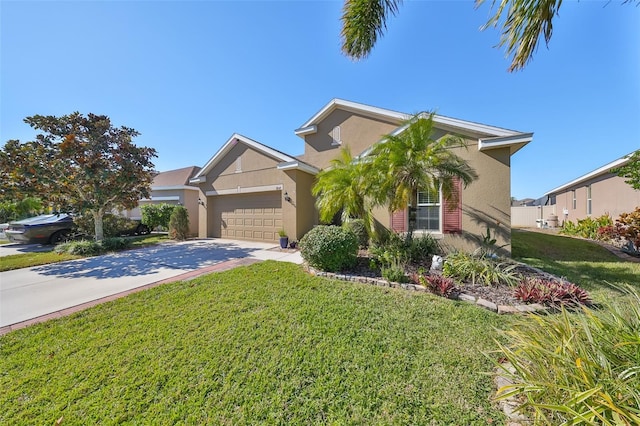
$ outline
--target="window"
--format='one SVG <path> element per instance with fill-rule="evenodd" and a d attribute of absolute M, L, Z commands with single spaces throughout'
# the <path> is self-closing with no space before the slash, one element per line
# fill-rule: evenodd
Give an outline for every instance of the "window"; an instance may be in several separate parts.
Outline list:
<path fill-rule="evenodd" d="M 441 229 L 440 223 L 441 203 L 439 191 L 429 191 L 423 192 L 419 191 L 417 195 L 416 230 L 435 231 L 439 232 Z"/>
<path fill-rule="evenodd" d="M 332 131 L 331 135 L 332 139 L 332 145 L 340 145 L 342 144 L 341 137 L 341 131 L 340 126 L 335 126 Z"/>
<path fill-rule="evenodd" d="M 592 200 L 591 185 L 587 185 L 586 190 L 587 188 L 587 207 L 586 205 L 587 211 L 587 215 L 591 215 L 592 213 Z"/>
<path fill-rule="evenodd" d="M 241 158 L 239 155 L 236 159 L 235 166 L 236 164 L 236 168 L 235 172 L 238 173 L 242 172 Z"/>
<path fill-rule="evenodd" d="M 572 208 L 574 211 L 577 207 L 577 201 L 576 194 L 576 190 L 572 190 Z"/>

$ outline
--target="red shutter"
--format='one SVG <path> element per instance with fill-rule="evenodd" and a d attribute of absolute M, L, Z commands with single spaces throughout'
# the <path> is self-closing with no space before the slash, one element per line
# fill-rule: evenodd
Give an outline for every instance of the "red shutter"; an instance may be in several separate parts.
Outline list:
<path fill-rule="evenodd" d="M 451 201 L 444 200 L 443 223 L 443 233 L 462 233 L 462 183 L 459 179 L 455 179 L 454 184 L 453 193 L 454 197 Z"/>
<path fill-rule="evenodd" d="M 403 210 L 399 210 L 392 213 L 391 220 L 391 229 L 396 232 L 405 232 L 407 229 L 407 210 L 405 209 Z"/>

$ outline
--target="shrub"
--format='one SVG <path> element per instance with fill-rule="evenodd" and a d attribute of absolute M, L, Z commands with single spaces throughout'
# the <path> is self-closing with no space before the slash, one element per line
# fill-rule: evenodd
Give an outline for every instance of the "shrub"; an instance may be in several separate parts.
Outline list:
<path fill-rule="evenodd" d="M 623 213 L 616 221 L 616 230 L 619 236 L 627 240 L 630 246 L 630 252 L 640 253 L 640 207 L 637 207 L 632 213 Z"/>
<path fill-rule="evenodd" d="M 583 289 L 572 283 L 555 281 L 544 279 L 525 278 L 514 290 L 514 297 L 524 302 L 531 303 L 540 303 L 549 306 L 557 307 L 562 306 L 566 306 L 591 305 L 591 300 L 589 294 Z"/>
<path fill-rule="evenodd" d="M 349 230 L 338 226 L 332 226 L 318 225 L 305 234 L 299 243 L 302 257 L 310 265 L 325 271 L 333 272 L 345 269 L 353 266 L 357 263 L 358 243 L 357 238 L 355 234 Z"/>
<path fill-rule="evenodd" d="M 627 296 L 613 301 L 601 309 L 595 311 L 583 306 L 581 314 L 572 314 L 563 308 L 560 315 L 532 316 L 521 319 L 508 331 L 503 332 L 508 343 L 499 345 L 501 353 L 513 368 L 502 365 L 500 374 L 513 383 L 498 389 L 498 400 L 513 397 L 520 403 L 519 410 L 531 416 L 536 424 L 640 425 L 640 332 L 640 294 L 629 286 Z"/>
<path fill-rule="evenodd" d="M 176 205 L 163 203 L 159 204 L 145 204 L 140 206 L 142 217 L 142 223 L 146 225 L 152 230 L 158 228 L 166 230 L 169 226 L 171 215 Z"/>
<path fill-rule="evenodd" d="M 420 275 L 419 280 L 420 280 L 420 284 L 428 288 L 432 292 L 437 295 L 449 298 L 453 297 L 455 294 L 459 293 L 459 289 L 456 287 L 453 279 L 437 274 L 433 274 L 429 275 Z"/>
<path fill-rule="evenodd" d="M 381 268 L 381 273 L 382 277 L 388 281 L 392 282 L 405 283 L 409 281 L 409 279 L 405 273 L 404 265 L 399 263 L 395 263 Z"/>
<path fill-rule="evenodd" d="M 572 236 L 577 236 L 589 239 L 598 239 L 599 235 L 597 231 L 601 228 L 613 225 L 613 221 L 610 215 L 606 214 L 594 219 L 590 217 L 583 219 L 579 219 L 576 224 L 570 221 L 566 221 L 563 225 L 560 231 L 561 234 Z"/>
<path fill-rule="evenodd" d="M 111 238 L 106 238 L 101 242 L 102 246 L 105 251 L 113 251 L 122 250 L 131 247 L 131 240 L 126 238 L 118 237 L 109 237 Z"/>
<path fill-rule="evenodd" d="M 520 276 L 515 270 L 517 265 L 507 262 L 501 262 L 492 258 L 483 256 L 478 257 L 464 252 L 455 252 L 448 256 L 443 266 L 443 274 L 448 277 L 456 278 L 462 281 L 470 281 L 474 284 L 479 283 L 485 285 L 489 285 L 504 284 L 512 286 L 516 285 L 520 281 Z"/>
<path fill-rule="evenodd" d="M 102 253 L 103 249 L 101 244 L 95 241 L 89 240 L 83 240 L 81 241 L 73 241 L 60 244 L 55 247 L 55 252 L 60 254 L 65 253 L 74 255 L 89 256 L 93 256 Z"/>
<path fill-rule="evenodd" d="M 186 240 L 188 236 L 189 230 L 189 222 L 188 213 L 187 209 L 183 206 L 175 206 L 171 215 L 169 223 L 169 236 L 171 239 L 182 240 Z"/>
<path fill-rule="evenodd" d="M 342 225 L 350 230 L 356 235 L 359 247 L 363 248 L 368 247 L 369 243 L 369 237 L 364 219 L 351 219 Z"/>
<path fill-rule="evenodd" d="M 408 246 L 407 251 L 408 249 L 407 257 L 410 263 L 415 264 L 429 264 L 433 255 L 441 252 L 438 242 L 430 235 L 426 234 L 416 237 L 415 235 L 406 239 Z"/>
<path fill-rule="evenodd" d="M 132 227 L 132 220 L 123 216 L 111 214 L 105 214 L 103 217 L 103 231 L 104 237 L 116 237 Z M 74 217 L 74 223 L 77 227 L 80 234 L 84 234 L 90 236 L 95 236 L 95 228 L 93 216 L 87 213 Z"/>

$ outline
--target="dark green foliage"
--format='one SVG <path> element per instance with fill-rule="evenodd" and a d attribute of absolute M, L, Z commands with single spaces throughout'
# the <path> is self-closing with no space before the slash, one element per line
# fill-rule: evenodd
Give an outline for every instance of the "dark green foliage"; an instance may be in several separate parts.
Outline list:
<path fill-rule="evenodd" d="M 132 244 L 131 240 L 127 238 L 117 237 L 110 237 L 104 239 L 101 243 L 104 250 L 107 251 L 116 251 L 125 249 L 130 248 Z"/>
<path fill-rule="evenodd" d="M 369 238 L 365 221 L 362 219 L 351 219 L 346 222 L 342 225 L 354 233 L 357 237 L 358 243 L 361 248 L 366 248 L 369 244 Z"/>
<path fill-rule="evenodd" d="M 169 236 L 171 239 L 182 240 L 186 240 L 188 236 L 189 230 L 189 222 L 188 213 L 187 209 L 183 206 L 175 206 L 171 215 L 169 223 Z"/>
<path fill-rule="evenodd" d="M 403 283 L 409 282 L 409 277 L 405 273 L 404 267 L 397 265 L 386 266 L 381 268 L 381 273 L 382 277 L 388 281 L 392 282 Z"/>
<path fill-rule="evenodd" d="M 159 228 L 166 230 L 168 229 L 172 212 L 176 205 L 163 203 L 159 204 L 145 204 L 140 206 L 142 217 L 142 223 L 147 225 L 152 230 Z"/>
<path fill-rule="evenodd" d="M 636 190 L 640 190 L 640 150 L 637 150 L 629 156 L 629 162 L 625 165 L 621 167 L 611 170 L 611 172 L 617 174 L 618 176 L 626 178 L 626 183 Z"/>
<path fill-rule="evenodd" d="M 378 243 L 370 248 L 370 253 L 375 261 L 381 268 L 385 268 L 394 265 L 400 266 L 409 264 L 417 266 L 429 266 L 433 255 L 440 253 L 440 249 L 436 240 L 429 235 L 422 235 L 418 236 L 409 234 L 402 236 L 396 233 L 391 232 L 386 235 L 383 243 Z"/>
<path fill-rule="evenodd" d="M 356 235 L 351 231 L 342 227 L 319 225 L 310 230 L 300 241 L 301 254 L 304 260 L 311 266 L 325 271 L 336 272 L 353 266 L 357 263 L 358 243 Z"/>
<path fill-rule="evenodd" d="M 550 307 L 589 305 L 592 303 L 590 296 L 585 290 L 569 282 L 561 282 L 543 279 L 524 278 L 516 288 L 513 295 L 519 300 L 529 303 L 539 303 Z"/>
<path fill-rule="evenodd" d="M 135 227 L 136 223 L 130 219 L 119 215 L 111 214 L 105 214 L 103 217 L 103 233 L 106 238 L 119 236 L 125 234 L 130 230 Z M 88 213 L 87 213 L 74 217 L 74 224 L 77 226 L 79 233 L 87 235 L 93 235 L 95 226 L 93 216 Z"/>
<path fill-rule="evenodd" d="M 92 256 L 100 254 L 103 252 L 103 246 L 98 242 L 91 240 L 84 240 L 80 241 L 73 241 L 57 245 L 54 249 L 56 253 L 66 253 L 72 255 L 88 256 Z"/>

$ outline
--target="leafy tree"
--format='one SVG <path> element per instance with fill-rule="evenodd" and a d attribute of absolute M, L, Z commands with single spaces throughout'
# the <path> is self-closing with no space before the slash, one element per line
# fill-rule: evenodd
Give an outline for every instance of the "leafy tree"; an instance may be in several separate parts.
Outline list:
<path fill-rule="evenodd" d="M 492 0 L 492 7 L 496 6 L 495 13 L 483 28 L 501 25 L 502 31 L 499 46 L 505 47 L 507 56 L 513 56 L 509 71 L 522 70 L 532 58 L 537 48 L 539 39 L 543 35 L 547 46 L 552 36 L 552 20 L 558 13 L 563 0 Z M 397 13 L 402 0 L 345 0 L 342 19 L 343 24 L 341 33 L 342 39 L 342 49 L 345 54 L 354 59 L 359 59 L 367 57 L 377 41 L 385 32 L 387 19 Z M 486 0 L 476 0 L 476 6 L 480 6 Z M 623 0 L 622 3 L 640 2 L 632 0 Z"/>
<path fill-rule="evenodd" d="M 21 219 L 35 215 L 42 210 L 43 206 L 40 199 L 31 197 L 27 197 L 15 202 L 9 201 L 4 201 L 0 202 L 0 222 L 6 222 Z"/>
<path fill-rule="evenodd" d="M 187 209 L 183 206 L 175 206 L 171 215 L 169 223 L 169 236 L 171 239 L 182 240 L 186 240 L 188 236 L 189 230 L 189 224 L 188 213 Z"/>
<path fill-rule="evenodd" d="M 142 223 L 146 225 L 151 229 L 155 229 L 160 227 L 166 230 L 169 228 L 170 219 L 176 205 L 164 203 L 159 204 L 146 204 L 141 206 L 142 219 Z"/>
<path fill-rule="evenodd" d="M 341 214 L 341 221 L 345 222 L 352 218 L 363 219 L 368 227 L 371 223 L 364 192 L 364 181 L 363 164 L 355 162 L 348 147 L 343 147 L 338 158 L 331 161 L 331 166 L 317 174 L 316 183 L 312 189 L 312 194 L 317 197 L 317 204 L 321 222 L 330 223 L 337 214 Z"/>
<path fill-rule="evenodd" d="M 132 139 L 140 134 L 135 130 L 127 127 L 114 128 L 108 116 L 91 114 L 85 116 L 77 112 L 62 117 L 37 115 L 25 118 L 25 122 L 40 132 L 34 141 L 23 143 L 16 141 L 7 142 L 0 157 L 1 177 L 7 180 L 7 186 L 11 191 L 32 194 L 42 197 L 43 201 L 77 212 L 88 212 L 93 216 L 95 224 L 95 240 L 103 240 L 103 215 L 115 209 L 130 209 L 136 207 L 139 199 L 149 196 L 153 167 L 152 158 L 156 156 L 155 148 L 138 147 L 132 143 Z"/>
<path fill-rule="evenodd" d="M 405 129 L 400 133 L 386 135 L 382 141 L 373 146 L 368 156 L 371 160 L 364 163 L 367 186 L 366 192 L 372 199 L 374 205 L 387 206 L 393 211 L 405 209 L 408 205 L 417 206 L 417 191 L 441 191 L 446 200 L 455 200 L 455 182 L 458 178 L 465 187 L 478 177 L 476 172 L 460 157 L 451 150 L 456 147 L 466 147 L 462 138 L 451 135 L 446 135 L 438 139 L 433 139 L 433 112 L 427 117 L 416 115 L 404 123 Z M 411 220 L 409 230 L 411 233 L 413 224 Z"/>
<path fill-rule="evenodd" d="M 611 170 L 611 172 L 616 174 L 619 176 L 627 179 L 625 182 L 630 185 L 636 190 L 640 190 L 640 150 L 637 150 L 628 156 L 629 160 L 625 165 Z"/>

